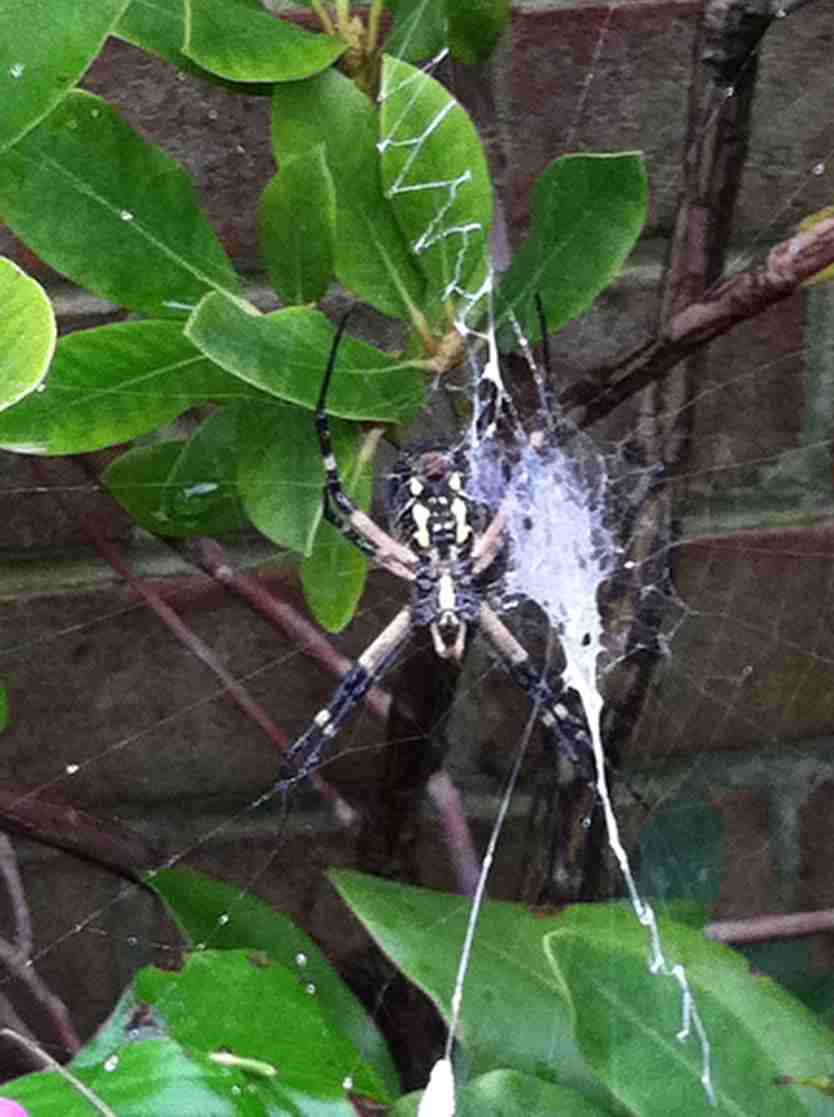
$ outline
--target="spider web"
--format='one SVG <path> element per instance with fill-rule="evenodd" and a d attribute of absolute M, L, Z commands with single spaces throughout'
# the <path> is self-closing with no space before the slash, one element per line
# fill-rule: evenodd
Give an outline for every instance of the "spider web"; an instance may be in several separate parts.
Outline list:
<path fill-rule="evenodd" d="M 797 835 L 802 810 L 823 811 L 813 796 L 831 780 L 834 751 L 828 738 L 834 653 L 829 638 L 833 567 L 830 529 L 830 366 L 826 366 L 830 297 L 822 286 L 809 294 L 807 341 L 796 351 L 758 322 L 713 347 L 720 353 L 686 407 L 696 415 L 692 455 L 674 485 L 684 517 L 673 549 L 679 575 L 674 594 L 665 582 L 649 587 L 668 602 L 662 633 L 667 652 L 657 665 L 635 738 L 657 768 L 669 767 L 657 816 L 692 792 L 738 797 L 729 817 L 773 892 L 758 887 L 759 910 L 778 910 L 788 898 L 786 880 L 808 861 Z M 313 886 L 320 865 L 334 862 L 340 839 L 331 813 L 312 796 L 295 798 L 279 836 L 252 837 L 250 808 L 275 775 L 275 756 L 225 703 L 223 690 L 177 647 L 126 590 L 107 588 L 109 605 L 102 607 L 102 578 L 80 559 L 73 574 L 86 593 L 51 593 L 52 569 L 31 559 L 19 581 L 40 591 L 9 606 L 4 672 L 11 688 L 13 723 L 5 738 L 9 780 L 24 780 L 31 795 L 114 815 L 138 829 L 154 800 L 161 815 L 148 830 L 181 860 L 216 872 L 224 864 L 243 893 L 262 890 L 303 922 L 326 923 L 337 905 Z M 35 967 L 82 1006 L 85 1028 L 104 1016 L 113 1001 L 90 993 L 117 965 L 120 980 L 174 944 L 136 889 L 95 870 L 81 889 L 62 856 L 43 857 L 21 844 L 36 928 Z M 223 653 L 232 673 L 268 703 L 279 692 L 286 728 L 300 730 L 327 697 L 330 682 L 300 684 L 295 702 L 286 678 L 308 680 L 311 671 L 297 641 L 277 652 L 275 631 L 194 582 L 191 621 Z M 617 556 L 616 523 L 578 523 L 592 554 L 605 530 L 607 559 L 580 590 L 558 591 L 540 534 L 557 528 L 550 505 L 536 506 L 535 533 L 515 523 L 510 535 L 523 544 L 514 551 L 512 578 L 574 645 L 574 684 L 583 687 L 592 727 L 597 658 L 605 643 L 598 621 L 597 588 Z M 812 121 L 820 87 L 800 70 L 814 45 L 803 38 L 794 85 L 755 126 L 769 135 L 802 136 L 788 153 L 766 222 L 755 226 L 729 270 L 740 270 L 783 233 L 797 213 L 819 208 L 820 187 L 830 189 L 830 131 Z M 588 497 L 567 503 L 579 514 L 597 500 L 623 517 L 645 487 L 646 471 L 631 465 L 622 447 L 645 419 L 634 406 L 600 437 L 580 438 L 590 461 L 600 463 Z M 598 359 L 601 335 L 616 348 L 630 328 L 615 291 L 557 338 L 553 364 L 560 376 Z M 590 61 L 584 62 L 564 151 L 593 145 L 593 130 L 584 124 L 617 43 L 616 3 L 594 33 Z M 346 649 L 355 655 L 377 633 L 401 601 L 397 588 L 378 587 L 359 615 Z M 362 714 L 340 740 L 361 785 L 364 759 L 385 753 L 384 730 Z M 542 475 L 520 491 L 526 500 L 558 484 L 570 485 L 578 460 L 553 448 L 525 464 Z M 772 843 L 784 879 L 774 877 L 761 827 L 744 827 L 741 808 L 767 787 Z M 495 789 L 508 769 L 518 728 L 481 762 L 472 786 Z M 500 896 L 509 871 L 500 865 L 502 847 L 512 851 L 512 827 L 530 804 L 524 786 L 512 802 L 498 849 L 493 887 Z M 476 656 L 461 689 L 460 705 L 496 685 L 494 666 Z M 477 379 L 502 376 L 490 329 L 472 360 Z M 806 908 L 830 903 L 831 883 L 819 872 L 802 892 Z M 640 257 L 630 272 L 633 293 L 655 282 L 658 270 Z M 12 473 L 7 495 L 32 501 L 51 498 Z M 89 941 L 102 945 L 99 983 L 72 959 L 90 961 Z M 142 568 L 161 579 L 171 572 L 170 561 L 149 549 Z M 478 332 L 466 298 L 476 308 L 487 291 L 463 292 L 461 325 Z M 754 152 L 747 173 L 755 186 L 774 172 Z M 688 848 L 677 848 L 684 872 L 693 876 L 703 868 Z M 676 190 L 675 171 L 650 183 L 659 198 Z M 170 787 L 189 786 L 192 804 L 171 804 Z M 475 448 L 479 479 L 489 484 L 489 456 Z M 69 476 L 65 486 L 90 501 L 90 489 Z M 738 897 L 724 894 L 726 913 L 745 911 Z M 521 617 L 521 631 L 534 637 L 541 623 Z M 460 713 L 461 725 L 486 720 L 471 711 Z M 52 890 L 48 897 L 34 879 L 47 873 Z M 451 770 L 464 770 L 465 739 Z M 277 887 L 271 878 L 277 862 L 284 877 Z M 742 870 L 736 870 L 728 886 L 740 888 Z M 253 548 L 252 561 L 263 562 L 266 551 Z M 288 584 L 279 571 L 273 581 L 282 590 Z M 246 641 L 233 635 L 244 624 Z"/>
<path fill-rule="evenodd" d="M 491 507 L 506 510 L 509 596 L 530 599 L 546 614 L 564 649 L 564 685 L 579 695 L 593 742 L 597 792 L 603 809 L 610 850 L 617 860 L 635 915 L 647 931 L 649 942 L 648 972 L 676 979 L 681 988 L 683 1024 L 676 1038 L 684 1043 L 694 1031 L 702 1050 L 702 1084 L 711 1104 L 716 1105 L 710 1057 L 710 1045 L 683 966 L 666 959 L 654 910 L 639 893 L 609 791 L 602 733 L 603 697 L 598 686 L 598 668 L 605 644 L 598 595 L 617 567 L 625 561 L 610 526 L 615 501 L 613 471 L 601 452 L 564 417 L 548 418 L 549 429 L 523 444 L 514 461 L 505 461 L 496 438 L 496 421 L 509 402 L 500 367 L 493 309 L 493 271 L 489 268 L 484 282 L 470 289 L 461 286 L 467 254 L 483 228 L 462 225 L 453 218 L 454 205 L 472 177 L 464 173 L 447 180 L 420 181 L 421 155 L 449 112 L 445 106 L 417 135 L 405 134 L 401 120 L 379 147 L 383 154 L 392 147 L 408 148 L 409 159 L 389 190 L 389 198 L 410 191 L 426 190 L 439 197 L 430 227 L 411 244 L 416 256 L 446 239 L 455 246 L 452 278 L 444 290 L 442 300 L 459 299 L 458 331 L 479 345 L 485 356 L 474 359 L 475 379 L 471 393 L 477 404 L 469 435 L 473 495 Z M 452 1002 L 452 1020 L 443 1059 L 435 1066 L 420 1110 L 426 1113 L 454 1112 L 451 1062 L 473 938 L 500 829 L 513 790 L 514 778 L 508 785 L 476 891 Z M 510 318 L 542 398 L 545 394 L 527 342 L 514 315 Z M 381 89 L 381 101 L 415 82 L 410 76 L 405 83 Z M 630 486 L 627 477 L 619 476 L 616 503 L 621 504 Z M 484 307 L 489 311 L 484 328 L 471 328 L 470 320 L 484 317 Z M 536 445 L 541 436 L 551 444 Z M 515 431 L 520 442 L 525 432 Z"/>

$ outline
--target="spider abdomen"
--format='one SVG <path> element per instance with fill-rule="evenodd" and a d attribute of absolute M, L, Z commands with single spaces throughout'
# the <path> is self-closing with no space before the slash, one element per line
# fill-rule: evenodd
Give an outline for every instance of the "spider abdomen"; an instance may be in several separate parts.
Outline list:
<path fill-rule="evenodd" d="M 435 551 L 424 560 L 418 569 L 413 587 L 411 609 L 415 626 L 429 628 L 436 653 L 442 658 L 460 661 L 464 652 L 468 626 L 477 619 L 480 607 L 480 597 L 472 583 L 471 564 L 468 558 L 461 558 L 454 552 L 447 558 L 440 558 Z"/>

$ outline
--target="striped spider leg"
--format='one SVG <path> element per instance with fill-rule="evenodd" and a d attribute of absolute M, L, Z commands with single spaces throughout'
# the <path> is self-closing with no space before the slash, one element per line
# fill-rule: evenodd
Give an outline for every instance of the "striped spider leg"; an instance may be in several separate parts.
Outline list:
<path fill-rule="evenodd" d="M 345 491 L 332 447 L 325 404 L 347 316 L 336 332 L 315 413 L 315 422 L 325 473 L 323 515 L 372 560 L 411 585 L 411 600 L 363 653 L 335 690 L 332 698 L 293 744 L 284 759 L 284 774 L 275 786 L 276 791 L 302 780 L 319 763 L 327 747 L 371 687 L 394 662 L 416 629 L 428 629 L 435 652 L 442 659 L 461 662 L 470 633 L 480 629 L 513 679 L 541 709 L 542 723 L 556 747 L 581 764 L 588 750 L 585 731 L 532 666 L 529 656 L 486 601 L 499 587 L 502 571 L 501 554 L 506 545 L 502 512 L 494 514 L 471 495 L 465 447 L 427 441 L 403 449 L 386 483 L 387 532 L 357 507 Z"/>

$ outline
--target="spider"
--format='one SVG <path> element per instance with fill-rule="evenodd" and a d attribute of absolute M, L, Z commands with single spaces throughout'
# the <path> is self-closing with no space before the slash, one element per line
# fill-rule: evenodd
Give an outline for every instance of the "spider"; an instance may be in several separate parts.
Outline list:
<path fill-rule="evenodd" d="M 468 492 L 469 473 L 464 448 L 436 442 L 415 443 L 401 451 L 386 485 L 387 532 L 355 505 L 344 489 L 332 447 L 325 404 L 348 314 L 344 315 L 337 329 L 322 383 L 314 420 L 324 467 L 323 515 L 352 543 L 377 564 L 411 585 L 411 599 L 358 658 L 324 706 L 286 752 L 283 777 L 274 785 L 277 791 L 304 779 L 320 761 L 323 753 L 368 691 L 384 675 L 417 629 L 428 629 L 435 652 L 443 660 L 461 663 L 469 636 L 477 630 L 487 640 L 515 683 L 529 695 L 551 742 L 584 773 L 592 772 L 592 751 L 585 724 L 563 703 L 564 687 L 557 695 L 534 666 L 529 655 L 491 605 L 501 591 L 505 547 L 504 516 L 500 507 L 492 514 Z"/>

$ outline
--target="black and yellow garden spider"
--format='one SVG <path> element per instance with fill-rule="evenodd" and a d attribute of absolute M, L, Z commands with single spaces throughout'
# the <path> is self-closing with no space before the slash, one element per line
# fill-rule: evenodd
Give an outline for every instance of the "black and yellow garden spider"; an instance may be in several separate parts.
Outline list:
<path fill-rule="evenodd" d="M 427 441 L 407 447 L 400 454 L 387 481 L 385 497 L 388 531 L 384 530 L 353 503 L 344 488 L 333 452 L 325 404 L 347 315 L 336 332 L 314 417 L 325 471 L 323 514 L 346 538 L 381 567 L 412 585 L 411 599 L 361 655 L 334 692 L 329 704 L 320 710 L 284 756 L 284 773 L 273 790 L 283 790 L 306 777 L 320 762 L 324 751 L 371 687 L 384 675 L 417 629 L 428 629 L 435 652 L 442 659 L 461 663 L 469 636 L 477 630 L 488 642 L 515 683 L 529 695 L 551 742 L 585 774 L 592 774 L 592 749 L 584 722 L 564 704 L 564 689 L 557 694 L 533 665 L 531 657 L 499 617 L 495 605 L 501 598 L 506 545 L 505 516 L 501 506 L 492 513 L 471 492 L 465 448 Z"/>

